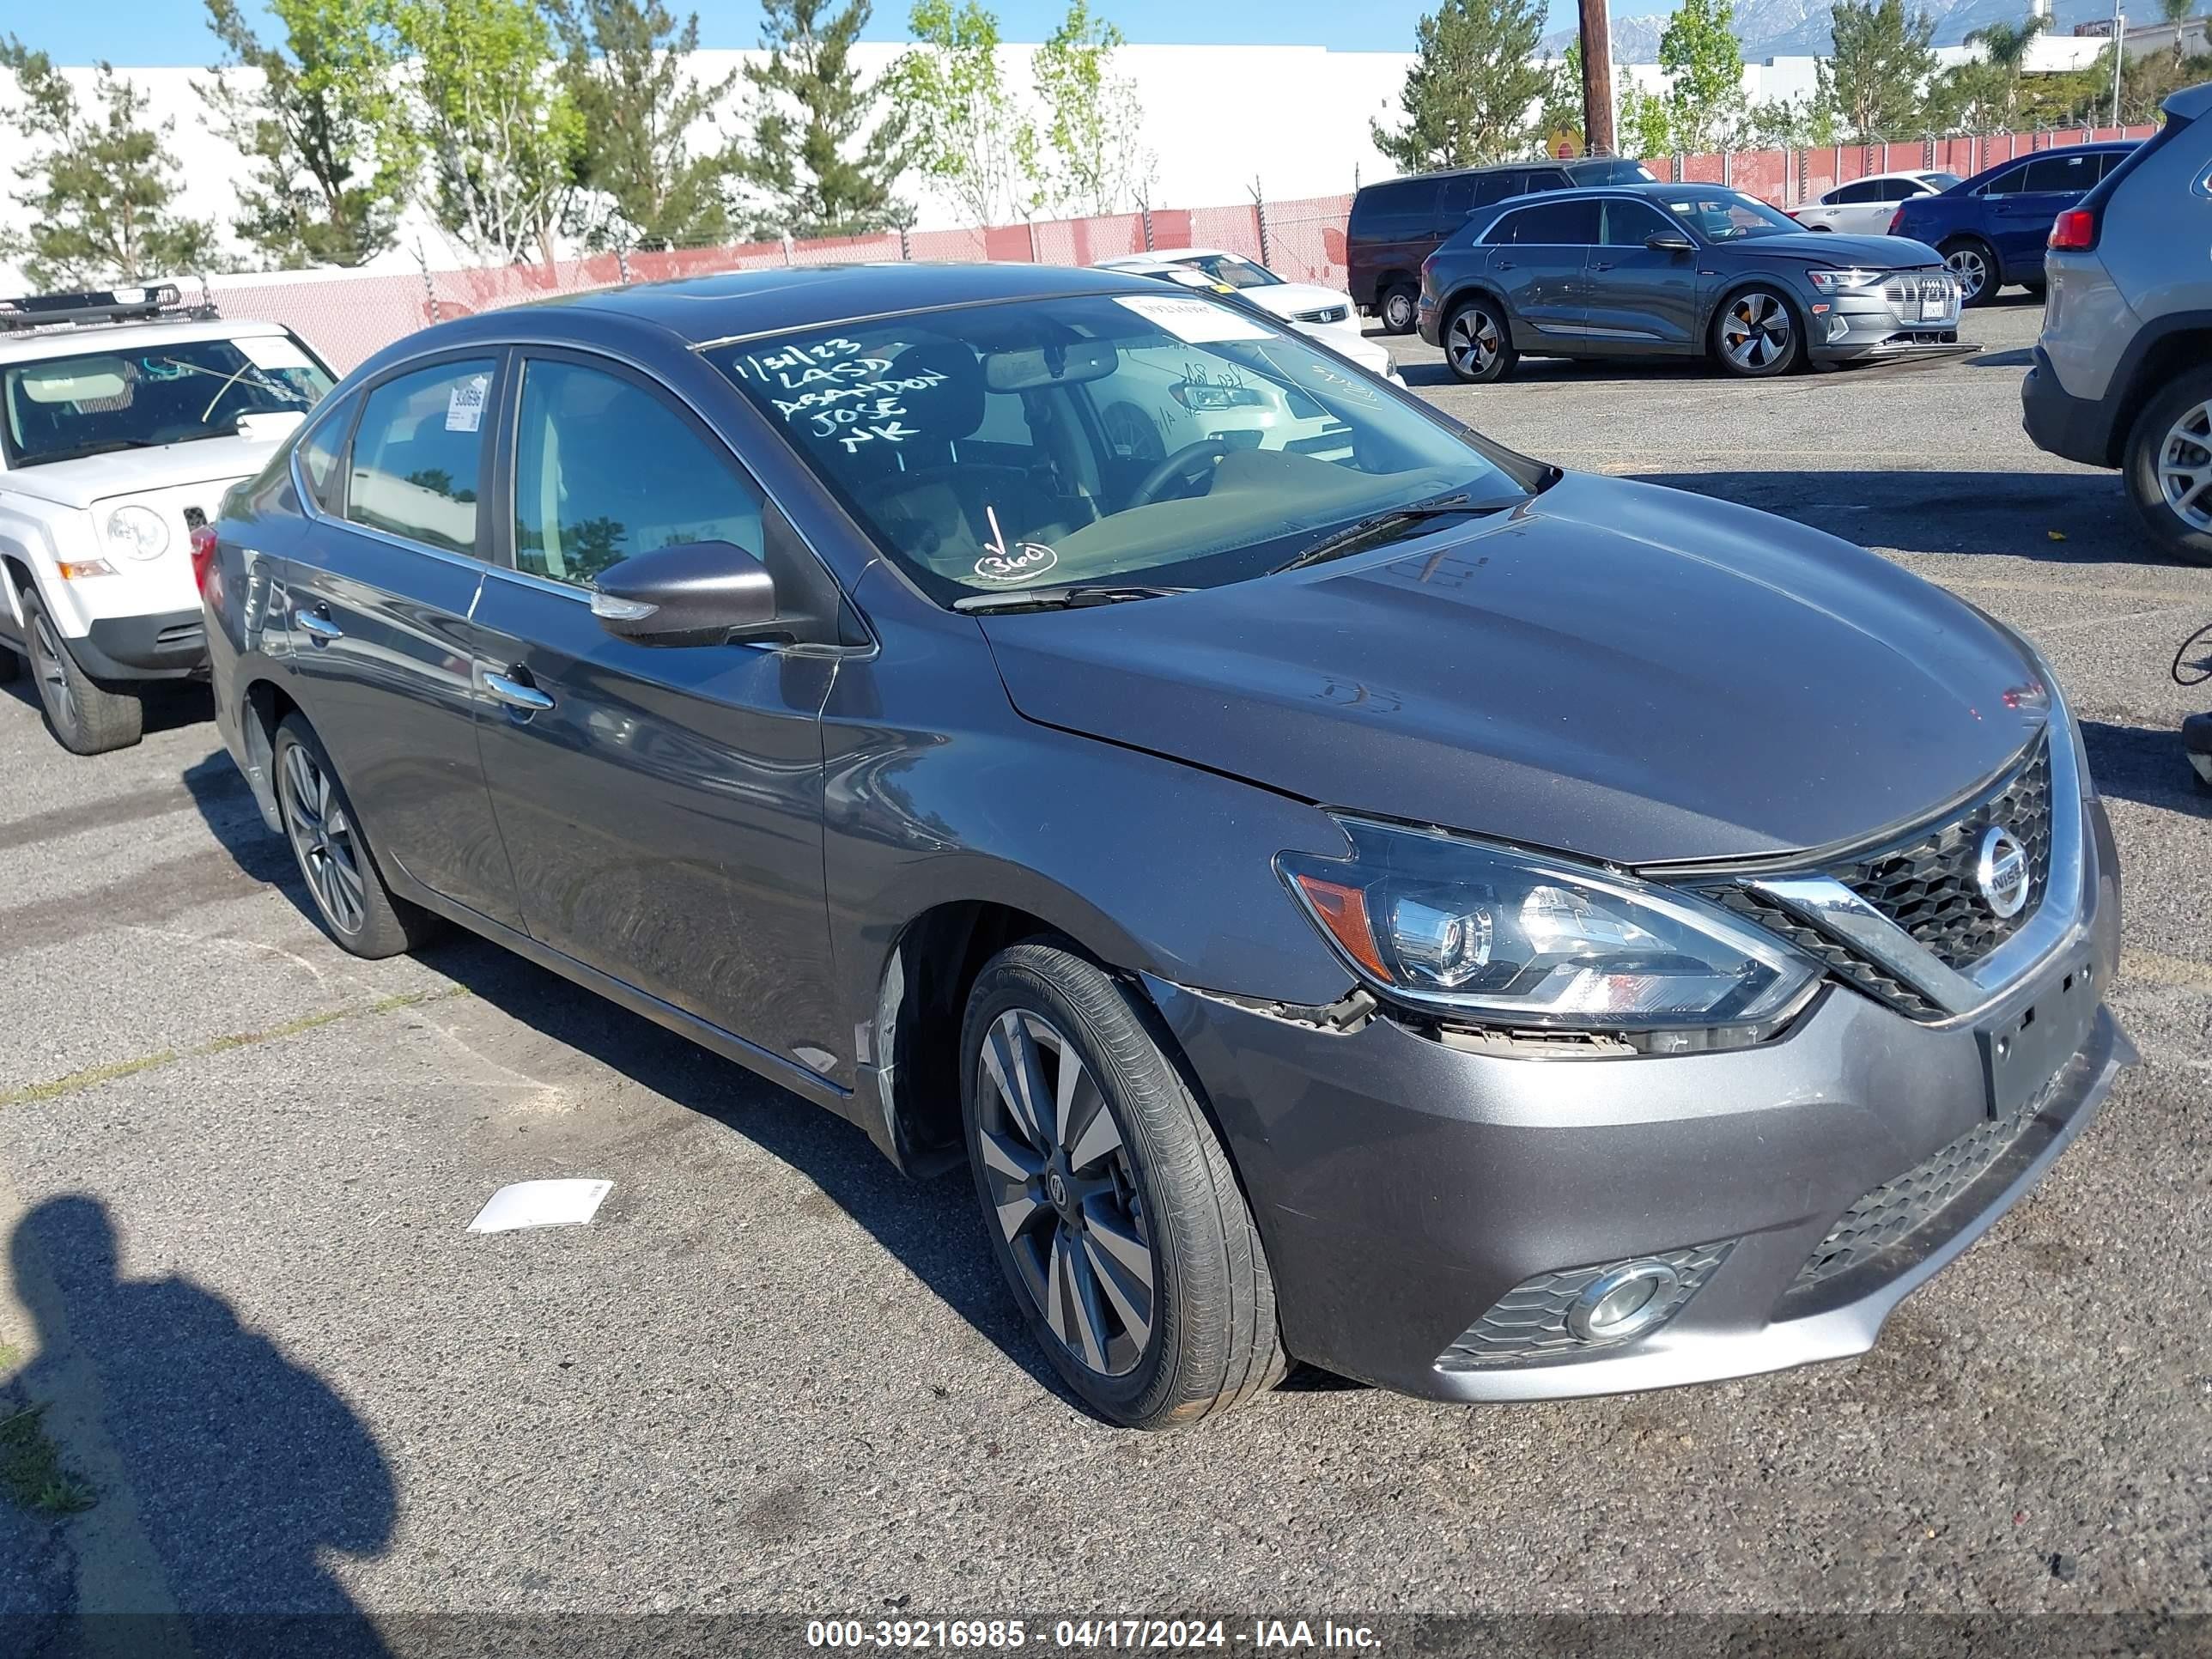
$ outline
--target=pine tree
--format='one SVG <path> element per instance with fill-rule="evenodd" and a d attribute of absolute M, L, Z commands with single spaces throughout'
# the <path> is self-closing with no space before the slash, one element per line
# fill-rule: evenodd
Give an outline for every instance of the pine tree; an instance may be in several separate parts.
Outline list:
<path fill-rule="evenodd" d="M 882 98 L 882 82 L 863 83 L 850 64 L 850 50 L 871 16 L 869 0 L 850 0 L 825 17 L 830 0 L 763 0 L 762 45 L 770 52 L 766 64 L 748 64 L 743 73 L 754 89 L 753 152 L 742 161 L 742 174 L 765 199 L 751 214 L 752 234 L 766 237 L 785 233 L 797 239 L 866 234 L 902 222 L 908 212 L 893 189 L 907 161 L 905 118 Z"/>
<path fill-rule="evenodd" d="M 1920 135 L 1927 127 L 1926 91 L 1936 74 L 1936 58 L 1930 46 L 1935 21 L 1924 12 L 1907 15 L 1902 0 L 1840 0 L 1832 9 L 1834 52 L 1830 68 L 1838 108 L 1850 141 L 1863 144 Z"/>
<path fill-rule="evenodd" d="M 1408 71 L 1401 97 L 1405 125 L 1395 132 L 1371 123 L 1373 139 L 1378 149 L 1408 172 L 1494 162 L 1528 153 L 1540 137 L 1531 114 L 1551 89 L 1549 75 L 1535 55 L 1547 12 L 1540 0 L 1443 0 L 1437 13 L 1422 17 L 1417 27 L 1417 61 Z"/>

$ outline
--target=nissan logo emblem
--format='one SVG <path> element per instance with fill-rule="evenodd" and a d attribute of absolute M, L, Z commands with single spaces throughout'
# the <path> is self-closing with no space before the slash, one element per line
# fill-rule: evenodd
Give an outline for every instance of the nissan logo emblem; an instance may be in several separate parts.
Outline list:
<path fill-rule="evenodd" d="M 1979 844 L 1976 878 L 1980 893 L 1991 911 L 2000 919 L 2008 919 L 2021 913 L 2029 897 L 2030 877 L 2026 848 L 2008 828 L 1999 825 L 1990 828 Z"/>

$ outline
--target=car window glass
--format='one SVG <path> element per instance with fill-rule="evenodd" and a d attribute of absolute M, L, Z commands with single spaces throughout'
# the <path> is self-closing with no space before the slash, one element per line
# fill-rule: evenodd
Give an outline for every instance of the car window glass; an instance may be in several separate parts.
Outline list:
<path fill-rule="evenodd" d="M 1524 176 L 1523 190 L 1530 192 L 1571 187 L 1572 181 L 1565 172 L 1556 169 L 1537 169 Z"/>
<path fill-rule="evenodd" d="M 1881 184 L 1875 181 L 1858 181 L 1838 188 L 1826 199 L 1833 204 L 1855 204 L 1869 203 L 1881 199 Z"/>
<path fill-rule="evenodd" d="M 1680 236 L 1680 231 L 1645 203 L 1614 198 L 1603 202 L 1603 243 L 1610 246 L 1641 246 L 1651 237 L 1657 235 Z"/>
<path fill-rule="evenodd" d="M 345 515 L 354 522 L 459 553 L 476 551 L 483 413 L 495 365 L 484 359 L 441 364 L 386 381 L 368 392 L 353 447 Z"/>
<path fill-rule="evenodd" d="M 2026 188 L 2027 166 L 2009 169 L 1983 186 L 1983 193 L 1988 197 L 2016 193 Z"/>
<path fill-rule="evenodd" d="M 1511 169 L 1480 174 L 1476 179 L 1473 205 L 1478 207 L 1492 205 L 1522 192 L 1523 174 Z"/>
<path fill-rule="evenodd" d="M 624 377 L 559 361 L 532 361 L 525 369 L 516 433 L 514 558 L 517 569 L 558 581 L 584 586 L 611 565 L 638 553 L 676 544 L 726 542 L 757 559 L 763 550 L 761 498 L 718 449 L 659 397 Z"/>
<path fill-rule="evenodd" d="M 1504 228 L 1505 235 L 1493 239 L 1519 245 L 1594 245 L 1598 240 L 1598 204 L 1594 200 L 1543 203 L 1517 210 L 1509 216 Z"/>
<path fill-rule="evenodd" d="M 339 493 L 337 488 L 337 463 L 358 399 L 349 397 L 325 413 L 303 437 L 298 450 L 299 471 L 313 503 L 325 512 L 335 512 Z"/>
<path fill-rule="evenodd" d="M 1894 179 L 1883 181 L 1881 192 L 1877 199 L 1885 202 L 1900 202 L 1924 192 L 1927 187 L 1917 180 L 1906 179 Z"/>
<path fill-rule="evenodd" d="M 1352 228 L 1366 236 L 1388 237 L 1419 233 L 1425 227 L 1434 204 L 1436 182 L 1429 179 L 1412 179 L 1366 187 L 1355 198 Z"/>
<path fill-rule="evenodd" d="M 2098 156 L 2060 154 L 2043 156 L 2027 165 L 2024 190 L 2028 192 L 2084 192 L 2098 180 Z"/>
<path fill-rule="evenodd" d="M 1474 179 L 1465 174 L 1443 179 L 1439 189 L 1436 214 L 1440 222 L 1449 224 L 1463 217 L 1474 203 Z"/>

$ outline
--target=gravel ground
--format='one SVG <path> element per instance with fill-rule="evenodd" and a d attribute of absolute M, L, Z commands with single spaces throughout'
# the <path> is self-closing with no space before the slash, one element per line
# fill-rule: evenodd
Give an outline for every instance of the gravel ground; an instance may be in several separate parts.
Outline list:
<path fill-rule="evenodd" d="M 2129 952 L 2113 996 L 2145 1059 L 2039 1190 L 1896 1316 L 1877 1350 L 1856 1362 L 1662 1395 L 1469 1410 L 1314 1382 L 1166 1438 L 1119 1433 L 1071 1409 L 1027 1346 L 989 1260 L 963 1176 L 908 1185 L 841 1122 L 489 946 L 460 939 L 413 961 L 356 963 L 322 939 L 194 695 L 165 701 L 143 747 L 90 762 L 57 750 L 19 683 L 0 700 L 0 1363 L 100 1503 L 59 1523 L 0 1508 L 0 1615 L 75 1609 L 885 1612 L 1752 1610 L 2212 1611 L 2212 1307 L 2205 1088 L 2212 1066 L 2212 829 L 2172 734 L 2191 702 L 2165 676 L 2174 643 L 2212 612 L 2212 575 L 2156 561 L 2132 528 L 2116 480 L 2041 456 L 2019 432 L 2016 389 L 2039 313 L 2018 302 L 1969 315 L 1980 355 L 1938 365 L 1739 386 L 1700 373 L 1531 363 L 1505 386 L 1461 389 L 1418 341 L 1392 342 L 1422 390 L 1500 440 L 1540 456 L 1748 501 L 1856 538 L 2028 630 L 2051 653 L 2081 711 L 2129 878 Z M 556 1174 L 608 1177 L 615 1194 L 591 1229 L 478 1239 L 462 1230 L 498 1185 Z"/>

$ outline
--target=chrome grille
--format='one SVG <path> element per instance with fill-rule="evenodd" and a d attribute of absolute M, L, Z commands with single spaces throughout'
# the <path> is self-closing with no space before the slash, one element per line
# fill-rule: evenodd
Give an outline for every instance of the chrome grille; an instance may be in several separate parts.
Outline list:
<path fill-rule="evenodd" d="M 1340 305 L 1313 309 L 1295 314 L 1295 320 L 1304 323 L 1321 325 L 1342 323 L 1350 313 L 1347 306 Z"/>
<path fill-rule="evenodd" d="M 1704 889 L 1702 895 L 1780 938 L 1822 964 L 1830 974 L 1911 1018 L 1933 1021 L 1943 1018 L 1945 1011 L 1875 963 L 1857 953 L 1846 944 L 1816 929 L 1750 888 L 1732 884 Z"/>
<path fill-rule="evenodd" d="M 1660 1261 L 1674 1267 L 1680 1277 L 1665 1317 L 1671 1317 L 1707 1280 L 1729 1254 L 1735 1241 L 1730 1240 L 1537 1274 L 1513 1289 L 1432 1362 L 1437 1370 L 1465 1370 L 1571 1352 L 1589 1352 L 1618 1344 L 1582 1340 L 1568 1332 L 1566 1318 L 1577 1297 L 1599 1277 L 1632 1261 Z M 1638 1338 L 1650 1334 L 1656 1325 L 1644 1325 L 1635 1333 Z"/>
<path fill-rule="evenodd" d="M 1889 278 L 1883 287 L 1883 298 L 1899 321 L 1910 325 L 1956 321 L 1959 310 L 1960 289 L 1953 278 L 1944 274 L 1907 274 Z"/>
<path fill-rule="evenodd" d="M 1826 873 L 1849 887 L 1950 968 L 1964 971 L 2014 935 L 2041 904 L 2048 888 L 2052 816 L 2048 732 L 2027 760 L 1990 790 L 1940 822 L 1870 853 L 1828 866 Z M 2011 918 L 1998 917 L 1979 891 L 1977 876 L 1980 840 L 1992 825 L 2003 825 L 2020 841 L 2028 855 L 2029 886 L 2025 905 Z"/>

